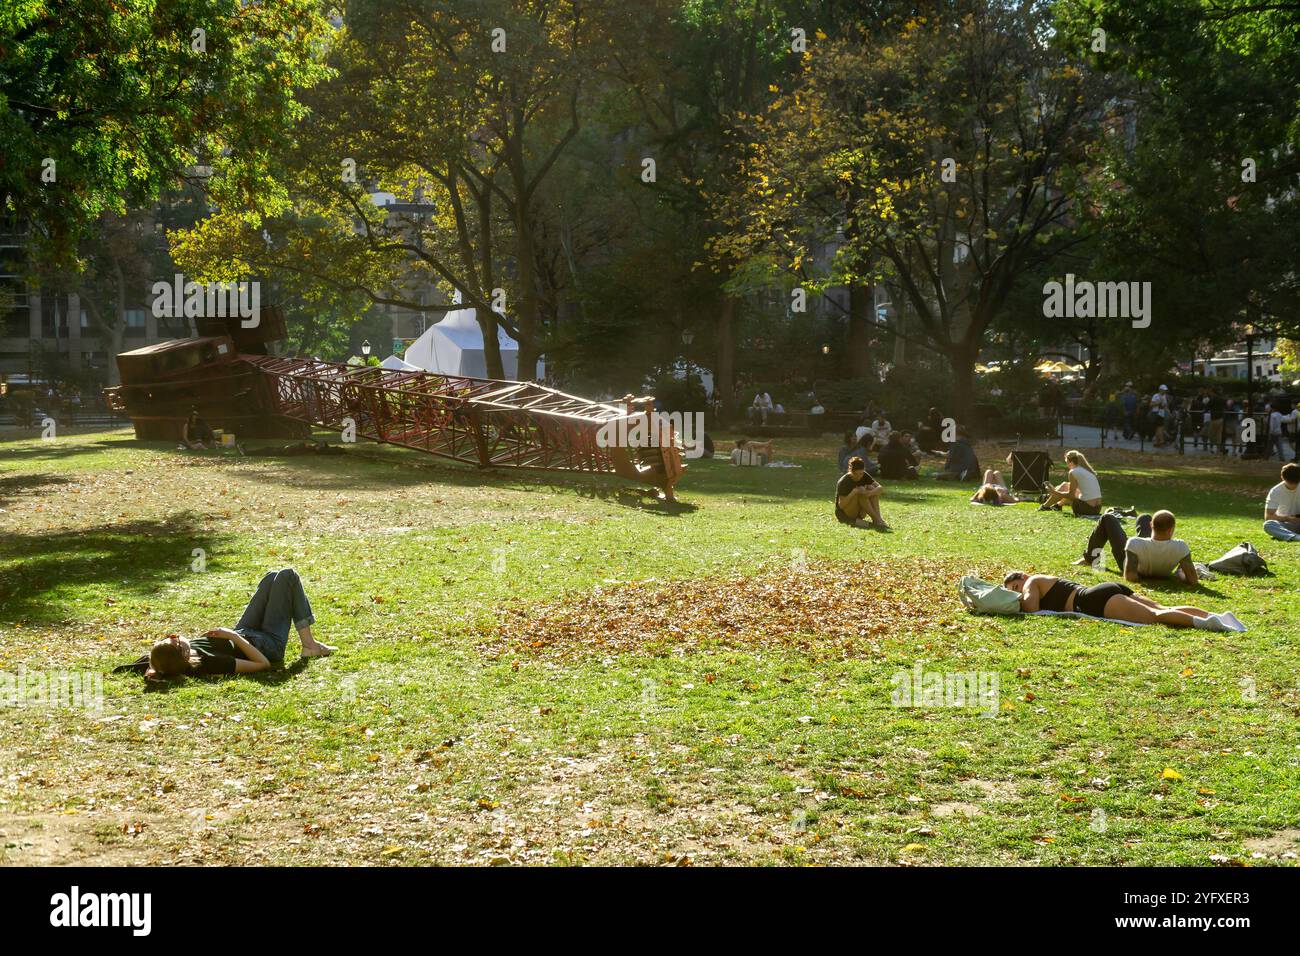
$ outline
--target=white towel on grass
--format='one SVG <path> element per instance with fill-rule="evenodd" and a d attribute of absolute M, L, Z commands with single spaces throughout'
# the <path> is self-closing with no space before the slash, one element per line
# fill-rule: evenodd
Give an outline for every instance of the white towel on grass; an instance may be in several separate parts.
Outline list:
<path fill-rule="evenodd" d="M 1242 633 L 1246 631 L 1245 625 L 1233 616 L 1230 623 L 1224 616 L 1212 613 L 1208 619 L 1198 619 L 1202 622 L 1194 625 L 1195 629 L 1208 630 L 1218 632 L 1229 632 Z M 1040 615 L 1076 617 L 1130 626 L 1149 626 L 1141 623 L 1096 617 L 1075 611 L 1070 612 L 1060 611 L 1039 610 L 1030 613 Z"/>
<path fill-rule="evenodd" d="M 1062 616 L 1087 619 L 1130 626 L 1148 626 L 1140 623 L 1102 618 L 1075 611 L 1060 611 L 1040 610 L 1035 612 L 1027 612 L 1037 615 Z"/>

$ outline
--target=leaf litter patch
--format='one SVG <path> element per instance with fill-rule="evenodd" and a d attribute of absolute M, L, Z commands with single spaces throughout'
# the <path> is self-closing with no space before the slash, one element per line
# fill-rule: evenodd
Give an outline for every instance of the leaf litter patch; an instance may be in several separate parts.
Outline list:
<path fill-rule="evenodd" d="M 595 653 L 680 653 L 711 645 L 737 648 L 836 649 L 849 656 L 879 654 L 881 642 L 888 637 L 954 626 L 960 608 L 952 589 L 963 572 L 947 562 L 912 560 L 884 564 L 861 562 L 811 563 L 804 569 L 769 570 L 756 575 L 606 584 L 550 603 L 513 603 L 502 608 L 484 632 L 483 650 L 494 658 L 513 652 L 580 659 Z"/>

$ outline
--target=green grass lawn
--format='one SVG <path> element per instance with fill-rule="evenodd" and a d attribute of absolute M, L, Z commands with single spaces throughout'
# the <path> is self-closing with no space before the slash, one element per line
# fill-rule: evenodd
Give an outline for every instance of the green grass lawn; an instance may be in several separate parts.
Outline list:
<path fill-rule="evenodd" d="M 957 576 L 1024 568 L 1095 582 L 1116 576 L 1072 567 L 1092 522 L 1022 507 L 971 507 L 968 489 L 931 482 L 891 484 L 884 503 L 892 534 L 843 528 L 830 516 L 835 442 L 778 441 L 778 453 L 800 469 L 738 469 L 721 460 L 691 463 L 676 508 L 652 501 L 608 477 L 474 470 L 398 449 L 361 444 L 334 458 L 198 458 L 115 431 L 37 439 L 0 436 L 0 672 L 107 671 L 166 634 L 233 624 L 263 570 L 296 566 L 315 605 L 317 637 L 342 647 L 338 655 L 251 678 L 195 679 L 165 691 L 147 690 L 136 675 L 103 677 L 104 709 L 0 708 L 0 858 L 12 863 L 606 863 L 1133 864 L 1294 863 L 1300 824 L 1297 549 L 1262 534 L 1262 500 L 1277 466 L 1097 452 L 1108 503 L 1174 510 L 1198 561 L 1250 539 L 1270 562 L 1274 577 L 1209 581 L 1193 598 L 1171 585 L 1143 585 L 1156 598 L 1237 612 L 1248 634 L 1133 628 L 1068 619 L 971 617 L 956 600 Z M 893 675 L 920 664 L 925 672 L 997 674 L 998 707 L 895 707 Z"/>

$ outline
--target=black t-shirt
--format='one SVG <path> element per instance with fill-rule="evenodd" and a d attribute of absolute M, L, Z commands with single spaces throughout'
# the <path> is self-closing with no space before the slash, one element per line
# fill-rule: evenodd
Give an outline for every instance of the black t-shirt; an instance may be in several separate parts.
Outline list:
<path fill-rule="evenodd" d="M 1223 418 L 1225 409 L 1225 401 L 1220 397 L 1214 396 L 1207 402 L 1208 411 L 1210 412 L 1211 420 L 1219 420 Z"/>
<path fill-rule="evenodd" d="M 192 651 L 199 659 L 199 663 L 195 665 L 191 673 L 198 675 L 219 675 L 236 673 L 236 660 L 246 659 L 233 642 L 223 638 L 198 637 L 188 640 Z"/>
<path fill-rule="evenodd" d="M 883 477 L 893 479 L 906 478 L 908 467 L 915 467 L 917 463 L 916 459 L 906 447 L 901 445 L 887 445 L 879 454 L 879 468 Z"/>
<path fill-rule="evenodd" d="M 861 478 L 855 479 L 851 473 L 847 473 L 838 480 L 836 487 L 835 516 L 840 523 L 852 524 L 855 519 L 851 518 L 839 507 L 838 499 L 847 496 L 857 487 L 869 486 L 875 483 L 875 479 L 868 472 L 864 471 Z"/>
<path fill-rule="evenodd" d="M 213 430 L 201 417 L 197 417 L 193 423 L 187 423 L 188 429 L 187 440 L 208 442 L 214 438 Z"/>

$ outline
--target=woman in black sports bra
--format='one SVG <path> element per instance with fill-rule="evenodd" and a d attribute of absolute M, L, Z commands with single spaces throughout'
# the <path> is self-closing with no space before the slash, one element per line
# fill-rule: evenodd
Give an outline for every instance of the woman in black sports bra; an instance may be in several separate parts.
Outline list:
<path fill-rule="evenodd" d="M 1095 617 L 1145 624 L 1159 623 L 1175 627 L 1205 626 L 1193 622 L 1216 616 L 1233 629 L 1245 628 L 1229 611 L 1217 616 L 1200 608 L 1189 606 L 1167 607 L 1135 593 L 1126 585 L 1116 582 L 1108 582 L 1088 587 L 1055 576 L 1012 571 L 1004 578 L 1004 586 L 1020 593 L 1021 610 L 1028 613 L 1040 610 L 1076 612 Z"/>

